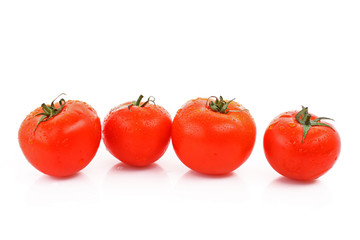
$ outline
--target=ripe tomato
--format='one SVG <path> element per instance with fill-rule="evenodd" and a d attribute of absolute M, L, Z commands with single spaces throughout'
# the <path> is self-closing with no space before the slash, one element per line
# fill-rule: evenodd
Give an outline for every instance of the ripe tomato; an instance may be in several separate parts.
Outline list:
<path fill-rule="evenodd" d="M 168 146 L 170 140 L 172 120 L 169 113 L 161 106 L 153 104 L 148 104 L 155 101 L 150 98 L 145 102 L 141 102 L 143 97 L 141 94 L 137 101 L 124 103 L 113 109 L 110 112 L 106 117 L 103 124 L 103 140 L 107 149 L 114 157 L 127 164 L 135 166 L 146 166 L 158 160 L 165 152 Z"/>
<path fill-rule="evenodd" d="M 54 104 L 55 99 L 50 105 L 44 104 L 29 114 L 21 124 L 18 134 L 19 144 L 26 158 L 35 168 L 44 173 L 52 176 L 63 177 L 73 175 L 88 165 L 95 155 L 99 146 L 101 139 L 101 125 L 99 117 L 93 108 L 84 102 L 71 100 L 67 101 L 61 99 L 58 103 Z"/>
<path fill-rule="evenodd" d="M 265 133 L 263 143 L 266 157 L 271 166 L 279 173 L 286 177 L 299 180 L 313 180 L 319 177 L 329 170 L 333 166 L 339 155 L 340 151 L 340 138 L 338 133 L 333 126 L 328 123 L 322 122 L 321 120 L 330 118 L 320 118 L 308 113 L 308 108 L 303 108 L 300 112 L 292 111 L 283 113 L 274 119 L 270 124 Z"/>
<path fill-rule="evenodd" d="M 255 122 L 249 112 L 241 105 L 233 101 L 226 101 L 221 98 L 212 97 L 208 99 L 204 98 L 199 98 L 189 101 L 179 109 L 173 121 L 172 136 L 172 141 L 175 152 L 181 161 L 188 167 L 195 171 L 205 174 L 211 174 L 216 175 L 229 173 L 237 168 L 244 163 L 251 153 L 255 142 L 256 132 Z M 215 102 L 209 100 L 215 98 Z"/>

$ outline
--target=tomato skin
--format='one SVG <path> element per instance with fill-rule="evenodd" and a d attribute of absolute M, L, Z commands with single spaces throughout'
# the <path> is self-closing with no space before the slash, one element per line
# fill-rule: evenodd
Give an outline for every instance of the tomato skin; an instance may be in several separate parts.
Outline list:
<path fill-rule="evenodd" d="M 150 104 L 143 107 L 137 106 L 131 106 L 129 111 L 128 106 L 132 102 L 128 102 L 118 106 L 112 110 L 110 112 L 106 117 L 103 124 L 103 140 L 107 149 L 114 157 L 127 164 L 139 167 L 146 166 L 156 161 L 165 153 L 170 141 L 172 120 L 170 115 L 165 109 L 158 105 Z"/>
<path fill-rule="evenodd" d="M 180 160 L 189 168 L 200 173 L 214 175 L 228 174 L 244 163 L 251 154 L 255 142 L 256 134 L 256 128 L 254 120 L 248 111 L 242 106 L 235 102 L 230 102 L 228 109 L 231 111 L 226 114 L 212 111 L 206 104 L 207 99 L 203 98 L 199 98 L 189 101 L 179 109 L 173 121 L 172 136 L 172 143 L 175 151 Z M 240 112 L 231 112 L 234 110 Z"/>
<path fill-rule="evenodd" d="M 18 134 L 19 144 L 27 160 L 37 169 L 45 174 L 57 177 L 65 177 L 73 175 L 88 165 L 95 155 L 99 146 L 101 139 L 101 122 L 94 109 L 84 102 L 79 101 L 69 100 L 66 103 L 61 112 L 47 121 L 40 123 L 35 132 L 34 129 L 41 116 L 34 116 L 43 111 L 40 107 L 36 109 L 25 118 L 20 127 Z M 54 106 L 59 107 L 58 103 Z"/>
<path fill-rule="evenodd" d="M 277 172 L 286 177 L 294 179 L 307 181 L 316 179 L 328 171 L 335 163 L 340 153 L 341 144 L 340 137 L 337 131 L 329 127 L 321 126 L 312 126 L 308 132 L 302 143 L 303 133 L 303 126 L 297 122 L 296 117 L 297 111 L 290 111 L 282 114 L 277 117 L 271 122 L 264 135 L 263 144 L 266 158 L 270 164 Z M 311 120 L 318 118 L 311 114 Z M 333 127 L 330 123 L 327 124 Z"/>

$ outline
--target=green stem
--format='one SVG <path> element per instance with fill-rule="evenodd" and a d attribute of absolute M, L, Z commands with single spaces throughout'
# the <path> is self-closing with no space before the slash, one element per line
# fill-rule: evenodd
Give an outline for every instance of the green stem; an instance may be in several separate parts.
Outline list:
<path fill-rule="evenodd" d="M 137 100 L 133 102 L 134 107 L 135 106 L 139 106 L 139 103 L 140 105 L 142 98 L 145 96 L 141 95 L 140 95 Z"/>
<path fill-rule="evenodd" d="M 38 127 L 40 123 L 47 121 L 53 117 L 59 114 L 62 110 L 65 105 L 66 101 L 62 98 L 60 99 L 59 104 L 60 104 L 59 108 L 56 108 L 54 103 L 56 99 L 60 97 L 62 95 L 67 95 L 63 93 L 59 95 L 51 102 L 51 105 L 48 105 L 44 103 L 41 106 L 43 112 L 37 114 L 33 117 L 37 116 L 41 116 L 36 126 L 35 125 L 34 133 Z"/>
<path fill-rule="evenodd" d="M 235 100 L 235 98 L 229 101 L 225 101 L 221 95 L 220 98 L 218 98 L 215 96 L 211 96 L 207 99 L 206 104 L 206 106 L 210 106 L 209 107 L 212 111 L 221 113 L 226 114 L 230 112 L 230 110 L 227 110 L 230 103 Z M 209 101 L 211 98 L 215 98 L 215 101 Z"/>
<path fill-rule="evenodd" d="M 155 99 L 153 96 L 150 96 L 144 103 L 140 105 L 141 101 L 142 100 L 144 96 L 142 95 L 140 95 L 136 101 L 134 101 L 129 105 L 128 106 L 129 111 L 131 110 L 129 109 L 133 106 L 145 107 L 149 102 L 150 102 L 154 103 L 155 106 Z"/>
<path fill-rule="evenodd" d="M 308 112 L 308 107 L 303 107 L 302 105 L 302 110 L 297 113 L 295 117 L 298 123 L 300 123 L 303 127 L 303 135 L 302 142 L 304 142 L 305 138 L 306 137 L 308 132 L 312 126 L 324 126 L 333 129 L 331 126 L 325 123 L 320 122 L 320 120 L 325 119 L 329 120 L 333 120 L 333 119 L 325 117 L 320 117 L 313 120 L 311 120 L 311 116 Z"/>

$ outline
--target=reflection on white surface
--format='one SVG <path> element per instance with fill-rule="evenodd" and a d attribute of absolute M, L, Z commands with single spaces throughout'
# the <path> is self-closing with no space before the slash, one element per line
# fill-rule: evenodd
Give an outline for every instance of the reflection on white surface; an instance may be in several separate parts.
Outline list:
<path fill-rule="evenodd" d="M 105 198 L 117 199 L 138 197 L 140 196 L 145 197 L 154 197 L 168 193 L 170 189 L 169 179 L 166 173 L 162 167 L 155 163 L 145 167 L 134 167 L 127 165 L 123 163 L 118 163 L 109 170 L 105 177 L 102 188 L 103 192 Z"/>
<path fill-rule="evenodd" d="M 272 181 L 266 188 L 263 195 L 263 200 L 268 203 L 275 204 L 298 205 L 322 205 L 331 203 L 332 199 L 332 195 L 330 191 L 324 183 L 319 180 L 308 181 L 306 182 L 298 181 L 289 179 L 281 176 Z"/>
<path fill-rule="evenodd" d="M 178 197 L 182 198 L 186 198 L 190 200 L 195 200 L 211 202 L 227 202 L 236 203 L 244 201 L 249 199 L 249 192 L 246 186 L 238 174 L 232 173 L 225 175 L 216 176 L 206 175 L 200 174 L 191 170 L 190 170 L 184 174 L 177 183 L 175 187 L 175 192 Z"/>
<path fill-rule="evenodd" d="M 39 178 L 31 185 L 27 194 L 27 199 L 28 203 L 37 205 L 58 204 L 82 204 L 94 202 L 97 200 L 97 192 L 96 188 L 89 178 L 84 173 L 80 172 L 70 177 L 64 178 L 60 178 L 44 175 Z"/>

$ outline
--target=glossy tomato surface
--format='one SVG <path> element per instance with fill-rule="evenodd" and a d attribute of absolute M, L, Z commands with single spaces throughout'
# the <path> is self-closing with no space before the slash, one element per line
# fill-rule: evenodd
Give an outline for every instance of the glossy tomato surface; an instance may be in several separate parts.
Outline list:
<path fill-rule="evenodd" d="M 35 128 L 41 116 L 34 116 L 37 114 L 43 112 L 42 108 L 38 108 L 28 115 L 22 123 L 19 130 L 18 135 L 20 146 L 26 158 L 35 168 L 44 173 L 52 176 L 63 177 L 73 175 L 88 165 L 95 155 L 99 146 L 101 139 L 101 122 L 94 109 L 84 102 L 69 100 L 65 104 L 61 112 L 47 121 L 41 122 L 35 130 Z M 59 107 L 58 103 L 54 106 Z"/>
<path fill-rule="evenodd" d="M 178 157 L 186 166 L 195 171 L 205 174 L 211 174 L 216 175 L 229 173 L 236 169 L 247 160 L 251 153 L 255 142 L 256 134 L 256 129 L 255 122 L 247 109 L 235 102 L 231 102 L 228 107 L 229 113 L 223 113 L 212 111 L 207 104 L 207 99 L 203 98 L 199 98 L 189 101 L 179 109 L 173 121 L 172 136 L 172 141 L 174 149 Z"/>
<path fill-rule="evenodd" d="M 130 102 L 121 105 L 113 109 L 106 117 L 103 124 L 103 140 L 107 149 L 114 157 L 127 164 L 140 167 L 148 165 L 158 160 L 165 152 L 169 144 L 171 133 L 171 127 L 172 123 L 170 115 L 164 108 L 158 105 L 148 104 L 144 107 L 136 106 L 131 106 L 130 110 L 127 108 Z"/>
<path fill-rule="evenodd" d="M 303 142 L 303 127 L 295 118 L 297 111 L 290 111 L 282 114 L 275 118 L 266 129 L 263 141 L 264 149 L 266 157 L 271 166 L 279 173 L 286 177 L 298 180 L 313 180 L 319 177 L 329 170 L 333 166 L 339 155 L 341 146 L 340 138 L 338 132 L 334 129 L 332 125 L 328 123 L 332 128 L 324 126 L 311 126 Z M 311 115 L 311 120 L 317 119 L 317 116 Z"/>

